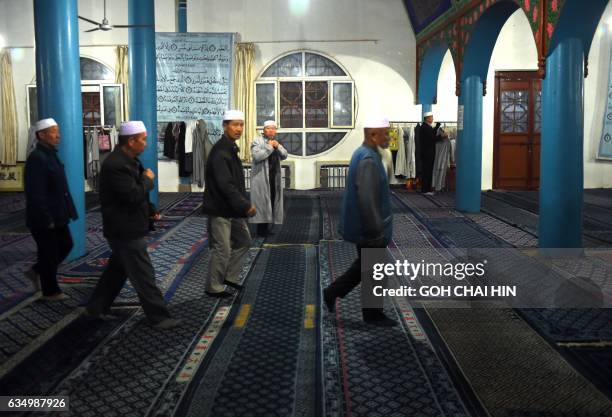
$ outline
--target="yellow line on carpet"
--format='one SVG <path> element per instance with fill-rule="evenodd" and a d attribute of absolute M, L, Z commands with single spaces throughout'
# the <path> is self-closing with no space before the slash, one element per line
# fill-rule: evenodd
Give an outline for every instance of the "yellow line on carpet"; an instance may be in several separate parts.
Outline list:
<path fill-rule="evenodd" d="M 306 306 L 305 312 L 304 327 L 306 329 L 313 329 L 315 325 L 315 305 L 313 304 L 309 304 L 307 305 Z"/>
<path fill-rule="evenodd" d="M 242 305 L 240 310 L 235 320 L 234 324 L 234 328 L 241 328 L 245 325 L 248 318 L 250 312 L 251 306 L 250 304 L 246 304 Z"/>

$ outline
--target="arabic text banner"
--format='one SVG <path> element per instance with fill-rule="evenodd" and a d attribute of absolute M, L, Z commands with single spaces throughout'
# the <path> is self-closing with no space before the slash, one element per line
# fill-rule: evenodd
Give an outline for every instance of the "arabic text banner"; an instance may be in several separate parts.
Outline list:
<path fill-rule="evenodd" d="M 157 116 L 159 122 L 170 122 L 202 119 L 207 122 L 209 137 L 216 139 L 222 135 L 221 125 L 223 112 L 231 106 L 233 55 L 234 51 L 234 33 L 156 33 L 157 87 Z"/>

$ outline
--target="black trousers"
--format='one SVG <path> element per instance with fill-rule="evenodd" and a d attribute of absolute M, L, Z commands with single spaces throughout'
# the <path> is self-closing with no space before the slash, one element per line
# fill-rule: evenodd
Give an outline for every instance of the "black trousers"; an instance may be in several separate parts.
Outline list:
<path fill-rule="evenodd" d="M 32 235 L 37 245 L 37 263 L 31 268 L 40 275 L 42 295 L 47 296 L 57 294 L 60 290 L 57 280 L 57 268 L 70 252 L 73 246 L 73 242 L 68 225 L 49 229 L 35 229 L 31 230 Z"/>
<path fill-rule="evenodd" d="M 87 307 L 90 313 L 96 315 L 104 314 L 108 312 L 114 300 L 119 294 L 124 285 L 128 277 L 130 282 L 136 291 L 145 314 L 152 323 L 157 323 L 171 316 L 167 308 L 161 292 L 155 282 L 155 272 L 148 253 L 145 238 L 132 240 L 124 240 L 112 239 L 108 240 L 112 253 L 107 267 L 100 278 Z"/>
<path fill-rule="evenodd" d="M 276 194 L 275 177 L 275 173 L 273 177 L 270 172 L 270 189 L 271 209 L 273 217 L 274 215 L 274 206 Z M 264 223 L 257 223 L 257 236 L 263 237 L 267 236 L 270 228 L 273 227 L 273 222 L 272 224 Z"/>
<path fill-rule="evenodd" d="M 422 161 L 422 171 L 421 175 L 422 183 L 421 192 L 425 193 L 431 191 L 433 172 L 434 162 L 435 158 L 435 154 L 433 155 L 427 155 L 423 156 Z"/>
<path fill-rule="evenodd" d="M 362 284 L 362 310 L 364 316 L 371 313 L 382 313 L 384 302 L 384 298 L 370 296 L 374 285 L 382 285 L 380 284 L 374 284 L 372 277 L 371 270 L 362 271 L 362 257 L 361 252 L 362 246 L 356 245 L 357 252 L 358 256 L 345 273 L 328 286 L 325 291 L 333 297 L 343 298 L 353 290 L 357 285 Z M 375 262 L 385 262 L 385 259 L 376 259 Z"/>

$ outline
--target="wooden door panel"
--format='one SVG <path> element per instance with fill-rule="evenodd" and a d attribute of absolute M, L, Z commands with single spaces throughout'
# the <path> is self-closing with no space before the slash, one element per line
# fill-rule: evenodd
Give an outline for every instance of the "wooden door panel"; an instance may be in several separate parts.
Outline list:
<path fill-rule="evenodd" d="M 537 77 L 537 72 L 525 71 L 527 72 L 497 72 L 495 90 L 494 153 L 494 173 L 493 184 L 494 188 L 511 189 L 536 189 L 539 184 L 539 158 L 540 154 L 539 143 L 539 119 L 536 120 L 535 113 L 541 102 L 536 90 L 540 87 L 540 81 Z"/>

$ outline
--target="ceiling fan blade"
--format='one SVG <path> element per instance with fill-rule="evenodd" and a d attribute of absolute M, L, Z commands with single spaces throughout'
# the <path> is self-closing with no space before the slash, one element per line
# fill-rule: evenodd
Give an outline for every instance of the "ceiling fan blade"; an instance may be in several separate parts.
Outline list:
<path fill-rule="evenodd" d="M 84 17 L 79 15 L 78 18 L 82 19 L 83 20 L 93 24 L 97 26 L 101 24 L 100 23 Z"/>
<path fill-rule="evenodd" d="M 85 32 L 91 32 L 100 30 L 99 28 L 95 28 L 93 29 L 92 29 L 84 31 Z"/>
<path fill-rule="evenodd" d="M 134 24 L 130 25 L 113 25 L 113 28 L 123 28 L 140 27 L 154 27 L 154 25 L 135 24 Z"/>

